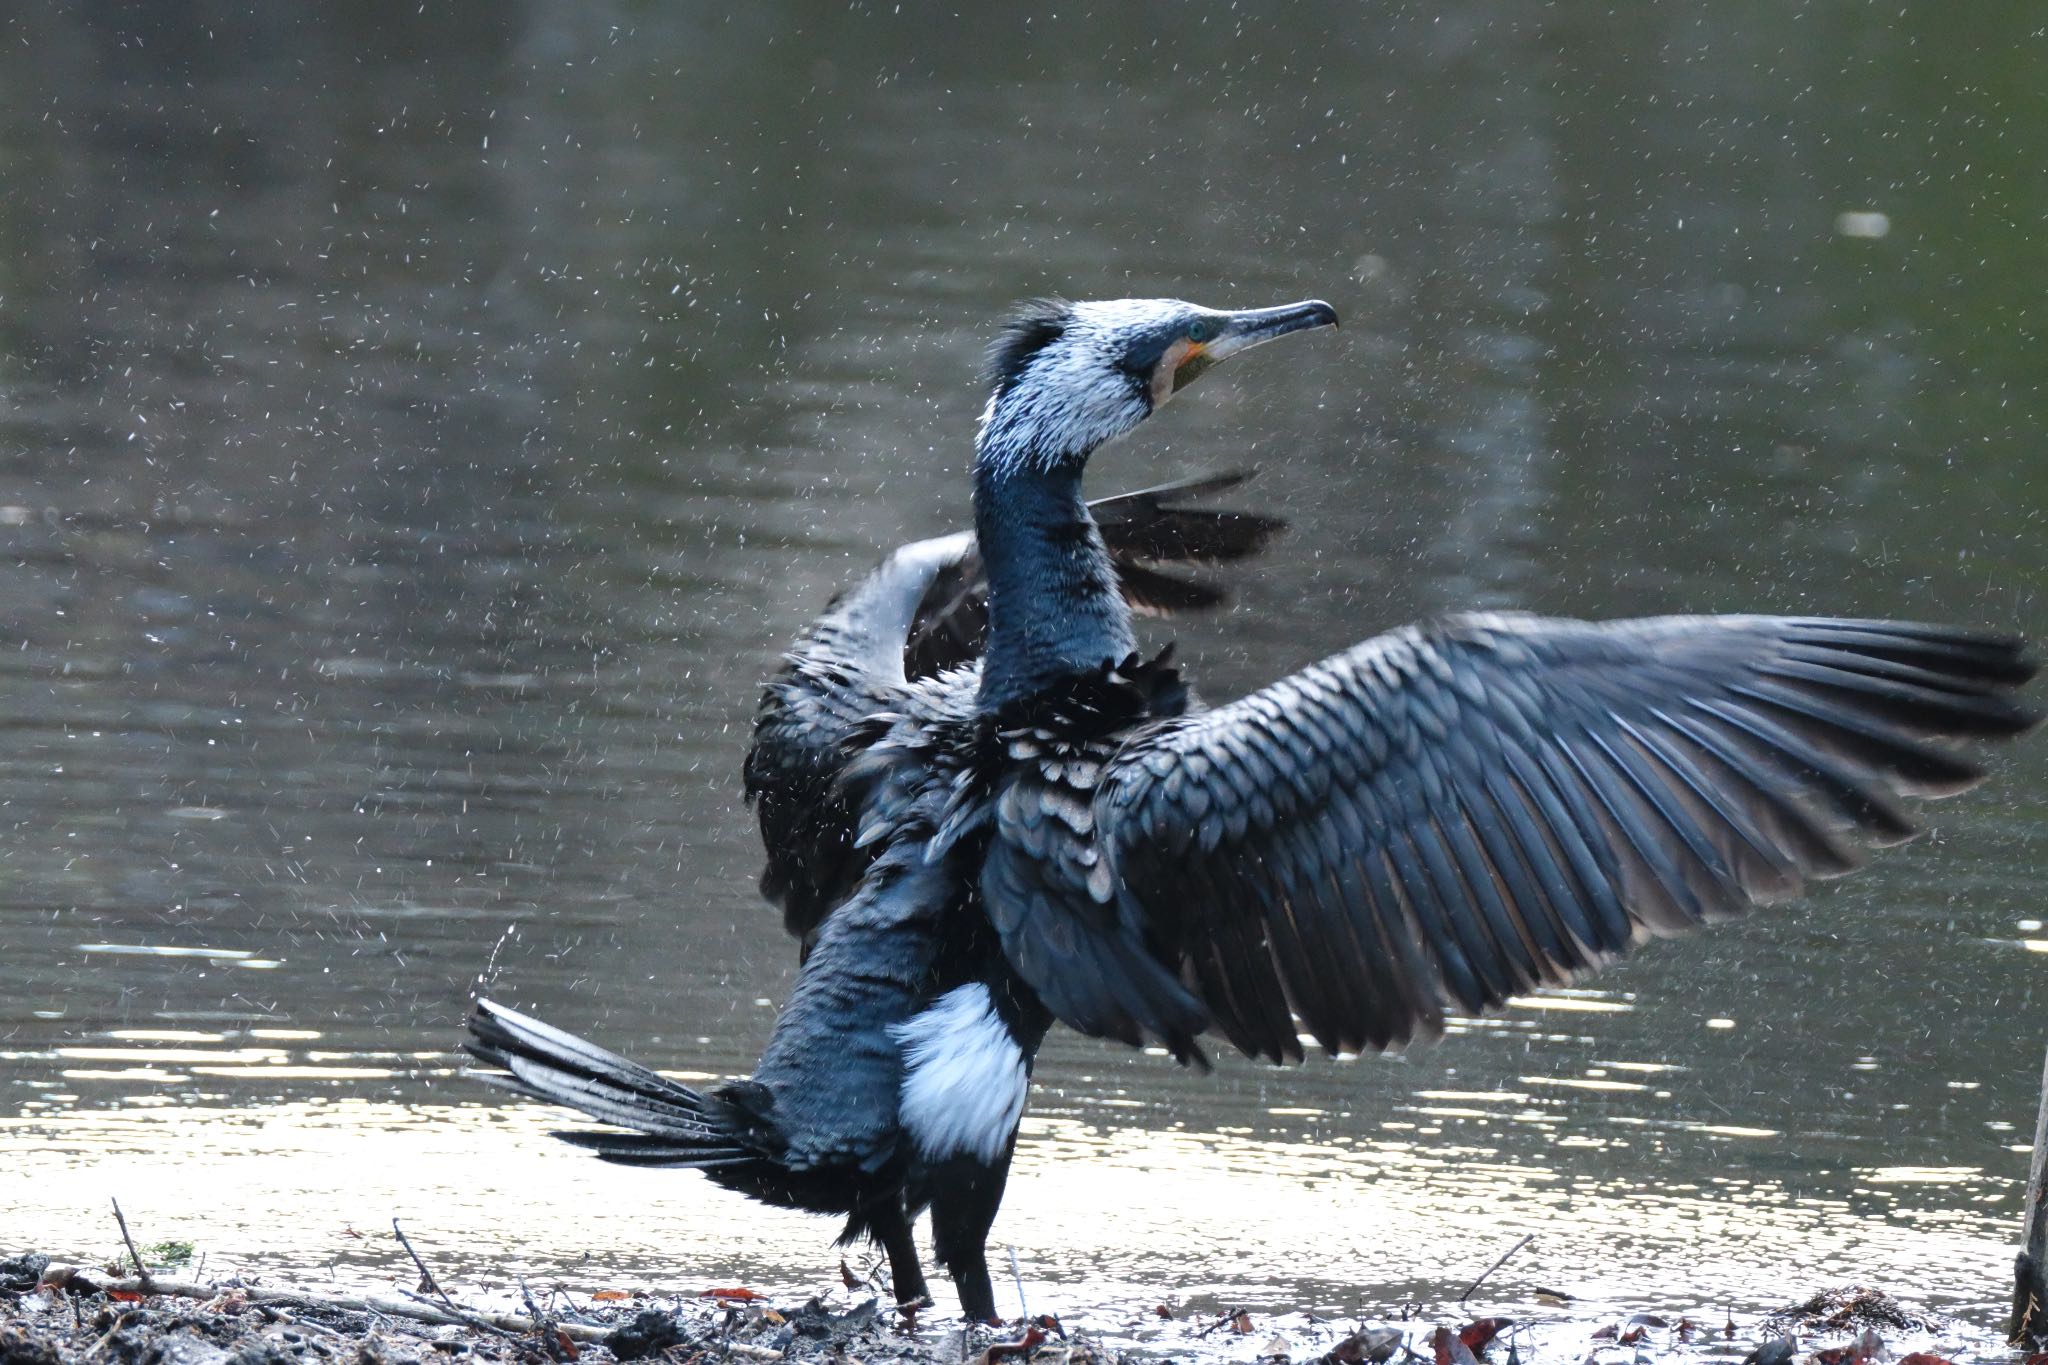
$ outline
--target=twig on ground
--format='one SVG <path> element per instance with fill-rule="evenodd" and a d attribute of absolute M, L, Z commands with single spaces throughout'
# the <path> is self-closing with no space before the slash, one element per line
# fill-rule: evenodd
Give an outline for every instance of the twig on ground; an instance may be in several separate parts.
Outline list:
<path fill-rule="evenodd" d="M 1535 1234 L 1531 1233 L 1525 1235 L 1513 1246 L 1468 1285 L 1457 1301 L 1462 1306 L 1478 1288 L 1516 1254 L 1534 1240 Z"/>
<path fill-rule="evenodd" d="M 1017 1256 L 1013 1247 L 1006 1247 L 1020 1304 L 1020 1317 L 1028 1321 L 1030 1316 Z"/>
<path fill-rule="evenodd" d="M 420 1271 L 419 1292 L 431 1294 L 450 1307 L 455 1307 L 452 1302 L 441 1288 L 428 1267 L 402 1230 L 398 1219 L 394 1216 L 391 1221 L 395 1236 Z"/>
<path fill-rule="evenodd" d="M 152 1278 L 148 1269 L 136 1248 L 117 1199 L 111 1199 L 112 1208 L 128 1251 L 137 1271 L 137 1279 L 141 1287 L 140 1292 L 147 1294 L 155 1292 L 151 1287 Z"/>
<path fill-rule="evenodd" d="M 730 1360 L 733 1341 L 733 1334 L 741 1318 L 740 1310 L 728 1304 L 725 1311 L 721 1325 L 720 1339 L 721 1349 L 721 1360 Z"/>
<path fill-rule="evenodd" d="M 392 1217 L 393 1232 L 421 1273 L 419 1292 L 399 1290 L 406 1297 L 420 1303 L 437 1304 L 463 1324 L 480 1331 L 510 1340 L 517 1340 L 516 1334 L 485 1321 L 455 1302 L 439 1284 L 422 1258 L 402 1230 L 397 1217 Z"/>
<path fill-rule="evenodd" d="M 1241 1306 L 1228 1310 L 1214 1322 L 1195 1333 L 1197 1339 L 1203 1339 L 1223 1327 L 1232 1323 L 1241 1315 L 1245 1314 L 1247 1310 Z"/>
<path fill-rule="evenodd" d="M 139 1316 L 138 1309 L 129 1309 L 119 1314 L 105 1333 L 88 1347 L 84 1355 L 87 1360 L 96 1355 L 115 1335 L 133 1322 Z"/>
<path fill-rule="evenodd" d="M 343 1334 L 311 1318 L 281 1312 L 277 1312 L 277 1317 L 283 1322 L 295 1328 L 321 1335 L 340 1338 Z"/>
<path fill-rule="evenodd" d="M 562 1348 L 562 1343 L 555 1335 L 555 1326 L 535 1301 L 523 1277 L 515 1276 L 525 1304 L 535 1324 L 535 1331 L 542 1351 L 550 1360 L 561 1361 L 568 1358 Z"/>
<path fill-rule="evenodd" d="M 479 1321 L 500 1332 L 523 1333 L 536 1330 L 532 1320 L 518 1315 L 481 1312 L 461 1316 L 422 1298 L 412 1302 L 375 1296 L 317 1294 L 308 1291 L 245 1287 L 243 1291 L 251 1304 L 265 1304 L 304 1311 L 376 1313 L 431 1324 L 475 1327 Z M 218 1295 L 218 1287 L 182 1281 L 156 1280 L 151 1289 L 144 1291 L 139 1280 L 100 1281 L 78 1271 L 71 1286 L 80 1293 L 99 1291 L 145 1292 L 163 1296 L 206 1301 Z M 553 1329 L 579 1342 L 602 1340 L 610 1328 L 576 1323 L 556 1323 Z M 754 1359 L 782 1359 L 782 1352 L 736 1345 L 735 1354 Z"/>

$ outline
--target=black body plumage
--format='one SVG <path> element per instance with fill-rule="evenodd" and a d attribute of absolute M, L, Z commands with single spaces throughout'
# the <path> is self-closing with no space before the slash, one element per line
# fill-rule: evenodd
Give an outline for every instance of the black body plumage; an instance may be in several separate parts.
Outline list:
<path fill-rule="evenodd" d="M 611 1161 L 702 1167 L 712 1179 L 767 1201 L 847 1216 L 846 1236 L 872 1235 L 888 1250 L 899 1300 L 925 1292 L 910 1227 L 924 1207 L 969 1316 L 994 1315 L 984 1244 L 1003 1189 L 1034 1056 L 1051 1021 L 1134 1044 L 1152 1040 L 1197 1064 L 1205 1031 L 1276 1063 L 1301 1059 L 1303 1032 L 1333 1054 L 1395 1047 L 1534 988 L 1570 980 L 1651 936 L 1678 933 L 1854 869 L 1862 848 L 1912 836 L 1900 798 L 1954 795 L 1983 774 L 1953 743 L 2016 736 L 2036 719 L 2011 694 L 2035 672 L 2015 639 L 1953 627 L 1820 618 L 1677 617 L 1595 624 L 1508 614 L 1459 616 L 1390 632 L 1214 711 L 1192 700 L 1167 656 L 1144 662 L 1133 649 L 1132 606 L 1205 604 L 1215 590 L 1165 571 L 1159 561 L 1227 559 L 1263 546 L 1272 524 L 1183 509 L 1154 491 L 1097 518 L 1081 499 L 1081 471 L 1094 448 L 1135 426 L 1207 366 L 1270 337 L 1336 320 L 1319 302 L 1233 315 L 1158 300 L 1032 305 L 995 346 L 975 471 L 975 533 L 905 546 L 817 621 L 763 697 L 745 777 L 769 853 L 763 888 L 805 947 L 803 970 L 754 1077 L 697 1092 L 502 1007 L 480 1004 L 469 1049 L 501 1072 L 484 1077 L 614 1126 L 566 1136 Z"/>

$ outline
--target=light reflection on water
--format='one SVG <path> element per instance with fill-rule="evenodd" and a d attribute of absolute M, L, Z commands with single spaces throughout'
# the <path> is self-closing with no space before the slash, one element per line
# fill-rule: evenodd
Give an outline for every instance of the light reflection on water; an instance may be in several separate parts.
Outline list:
<path fill-rule="evenodd" d="M 1525 1231 L 1538 1236 L 1489 1289 L 1488 1309 L 1537 1313 L 1536 1290 L 1562 1290 L 1586 1301 L 1578 1309 L 1706 1313 L 1755 1302 L 1760 1284 L 1792 1286 L 1854 1278 L 1909 1286 L 1928 1303 L 1976 1304 L 2010 1258 L 2006 1243 L 1974 1217 L 1897 1212 L 1888 1217 L 1798 1195 L 1773 1180 L 1723 1177 L 1699 1186 L 1656 1191 L 1499 1160 L 1487 1133 L 1450 1123 L 1424 1140 L 1290 1141 L 1128 1126 L 1109 1116 L 1027 1119 L 1015 1175 L 992 1245 L 1015 1247 L 1038 1310 L 1140 1315 L 1164 1298 L 1185 1312 L 1242 1304 L 1264 1311 L 1389 1314 L 1404 1300 L 1444 1301 Z M 34 1112 L 0 1123 L 10 1235 L 49 1251 L 94 1255 L 113 1237 L 100 1213 L 111 1193 L 145 1237 L 194 1241 L 218 1265 L 371 1282 L 393 1274 L 387 1220 L 396 1215 L 439 1266 L 488 1285 L 518 1272 L 581 1289 L 646 1286 L 670 1291 L 740 1278 L 760 1289 L 796 1294 L 837 1280 L 832 1221 L 757 1207 L 686 1173 L 642 1173 L 569 1158 L 547 1133 L 557 1119 L 533 1107 L 409 1105 L 343 1100 L 250 1108 L 141 1103 L 62 1118 Z M 1992 1189 L 1975 1167 L 1860 1172 L 1869 1184 L 1939 1183 L 1958 1206 Z"/>
<path fill-rule="evenodd" d="M 1673 1046 L 1670 1011 L 1643 1008 L 1640 991 L 1582 990 L 1521 1000 L 1499 1017 L 1455 1022 L 1443 1042 L 1404 1056 L 1276 1073 L 1225 1058 L 1212 1078 L 1057 1035 L 1044 1060 L 999 1237 L 1018 1244 L 1041 1295 L 1098 1311 L 1138 1313 L 1165 1294 L 1200 1308 L 1239 1302 L 1333 1313 L 1439 1298 L 1499 1244 L 1532 1230 L 1540 1240 L 1494 1288 L 1510 1306 L 1545 1287 L 1633 1311 L 1683 1312 L 1693 1303 L 1760 1311 L 1835 1278 L 1894 1283 L 1988 1321 L 1997 1311 L 2023 1148 L 2009 1118 L 1982 1118 L 1976 1140 L 1926 1133 L 1910 1101 L 1868 1107 L 1848 1089 L 1774 1097 L 1749 1090 L 1741 1065 L 1695 1050 L 1683 1061 L 1625 1056 L 1626 1024 L 1648 1025 L 1637 1045 Z M 0 1075 L 12 1074 L 16 1117 L 6 1122 L 8 1235 L 49 1250 L 89 1252 L 99 1192 L 147 1194 L 165 1221 L 227 1262 L 373 1278 L 393 1272 L 389 1250 L 367 1237 L 391 1215 L 433 1230 L 446 1254 L 486 1281 L 512 1264 L 590 1286 L 736 1277 L 797 1291 L 834 1264 L 827 1224 L 756 1209 L 685 1174 L 614 1172 L 543 1137 L 560 1115 L 468 1102 L 458 1057 L 403 1020 L 390 1029 L 278 1027 L 268 1012 L 165 1009 L 161 1021 L 83 1032 L 51 1048 L 0 1051 Z M 619 1039 L 644 1055 L 747 1066 L 745 1032 L 718 1048 L 706 1037 Z M 1876 1092 L 1924 1093 L 1926 1081 L 1888 1052 L 1851 1055 L 1844 1070 Z M 1693 1035 L 1758 1046 L 1759 1021 L 1712 1016 Z M 1984 1082 L 1951 1075 L 1939 1089 L 1968 1112 Z M 184 971 L 185 955 L 126 955 Z M 698 1083 L 723 1073 L 695 1067 L 669 1073 Z M 749 1002 L 764 1028 L 772 996 Z"/>
<path fill-rule="evenodd" d="M 1787 1143 L 1781 1131 L 1671 1114 L 1661 1083 L 1678 1065 L 1602 1060 L 1583 1076 L 1521 1075 L 1518 1089 L 1418 1088 L 1380 1113 L 1345 1103 L 1256 1102 L 1241 1123 L 1192 1128 L 1172 1104 L 1071 1065 L 1059 1052 L 1026 1127 L 994 1245 L 1016 1247 L 1035 1302 L 1103 1324 L 1135 1324 L 1163 1298 L 1184 1315 L 1244 1304 L 1262 1311 L 1384 1315 L 1405 1301 L 1441 1302 L 1524 1232 L 1538 1239 L 1491 1283 L 1487 1309 L 1542 1316 L 1538 1290 L 1573 1294 L 1579 1320 L 1605 1312 L 1707 1313 L 1771 1308 L 1804 1287 L 1851 1280 L 1908 1286 L 1920 1301 L 1988 1320 L 2009 1254 L 2010 1177 L 1972 1165 L 1850 1165 L 1819 1182 L 1796 1156 L 1786 1176 L 1761 1175 L 1749 1164 Z M 314 1029 L 125 1029 L 53 1051 L 50 1074 L 0 1127 L 0 1190 L 10 1239 L 65 1255 L 101 1254 L 100 1206 L 112 1194 L 150 1237 L 194 1241 L 218 1267 L 376 1283 L 397 1273 L 382 1231 L 398 1216 L 441 1264 L 489 1289 L 515 1272 L 582 1289 L 640 1287 L 668 1291 L 738 1279 L 769 1291 L 807 1294 L 835 1276 L 834 1222 L 756 1207 L 688 1173 L 622 1171 L 565 1149 L 548 1135 L 564 1117 L 538 1106 L 348 1098 L 349 1090 L 384 1081 L 425 1096 L 466 1092 L 453 1053 L 329 1050 Z M 1716 1153 L 1684 1179 L 1644 1180 L 1632 1160 L 1663 1134 Z M 332 1098 L 251 1105 L 237 1098 L 293 1086 L 313 1083 Z M 1644 1104 L 1642 1113 L 1594 1112 L 1579 1101 L 1584 1094 Z M 1225 1076 L 1240 1082 L 1266 1073 L 1226 1063 Z"/>

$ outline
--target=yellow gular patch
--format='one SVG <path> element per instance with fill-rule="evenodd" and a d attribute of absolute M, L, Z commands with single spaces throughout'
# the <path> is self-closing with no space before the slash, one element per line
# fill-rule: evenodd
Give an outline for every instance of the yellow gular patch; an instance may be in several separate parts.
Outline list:
<path fill-rule="evenodd" d="M 1183 338 L 1167 348 L 1155 370 L 1152 382 L 1152 399 L 1156 408 L 1212 363 L 1204 358 L 1206 345 Z"/>

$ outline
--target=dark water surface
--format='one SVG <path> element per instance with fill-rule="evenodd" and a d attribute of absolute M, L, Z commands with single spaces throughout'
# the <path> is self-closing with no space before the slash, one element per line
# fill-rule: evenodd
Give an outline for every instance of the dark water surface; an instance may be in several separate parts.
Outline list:
<path fill-rule="evenodd" d="M 454 1264 L 596 1280 L 813 1282 L 834 1275 L 828 1224 L 758 1210 L 688 1177 L 623 1173 L 554 1149 L 547 1116 L 448 1078 L 471 983 L 678 1071 L 744 1072 L 795 961 L 752 889 L 758 849 L 736 776 L 756 688 L 804 620 L 887 545 L 962 522 L 977 356 L 995 314 L 1021 295 L 1169 293 L 1227 306 L 1326 296 L 1346 326 L 1234 365 L 1094 467 L 1100 492 L 1253 461 L 1258 499 L 1295 523 L 1226 617 L 1177 629 L 1205 691 L 1226 697 L 1418 613 L 1483 604 L 1587 615 L 1740 609 L 1915 615 L 2044 635 L 2041 341 L 2048 116 L 2036 19 L 1997 5 L 1961 26 L 1936 6 L 1478 4 L 1290 6 L 1283 17 L 1145 4 L 1036 15 L 871 4 L 359 6 L 327 19 L 282 6 L 45 4 L 0 20 L 0 1099 L 0 1239 L 88 1253 L 112 1245 L 103 1199 L 224 1259 L 388 1274 L 392 1214 Z M 1524 1231 L 1540 1236 L 1495 1282 L 1511 1303 L 1543 1285 L 1642 1306 L 1771 1306 L 1818 1283 L 1867 1278 L 1990 1318 L 2003 1294 L 2043 1032 L 2048 765 L 2037 742 L 1871 873 L 1745 925 L 1669 946 L 1401 1059 L 1203 1077 L 1065 1036 L 1049 1046 L 998 1239 L 1051 1307 L 1247 1302 L 1339 1310 L 1455 1291 Z"/>

